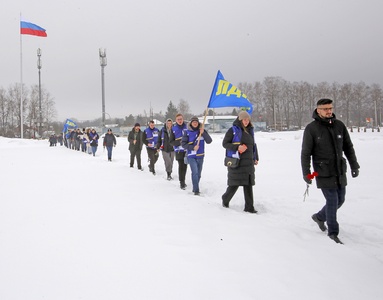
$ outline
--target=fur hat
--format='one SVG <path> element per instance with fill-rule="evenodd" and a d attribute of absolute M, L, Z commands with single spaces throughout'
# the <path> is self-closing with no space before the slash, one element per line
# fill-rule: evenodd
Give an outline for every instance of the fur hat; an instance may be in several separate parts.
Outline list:
<path fill-rule="evenodd" d="M 251 118 L 248 112 L 244 111 L 241 111 L 238 115 L 239 120 L 242 121 L 244 119 L 248 119 L 250 120 Z"/>

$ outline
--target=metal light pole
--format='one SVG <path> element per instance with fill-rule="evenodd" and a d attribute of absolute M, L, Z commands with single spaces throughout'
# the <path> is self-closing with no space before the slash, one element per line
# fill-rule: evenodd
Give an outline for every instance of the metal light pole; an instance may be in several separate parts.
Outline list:
<path fill-rule="evenodd" d="M 39 131 L 39 136 L 41 139 L 42 135 L 41 129 L 42 123 L 42 116 L 41 99 L 42 101 L 41 92 L 41 67 L 42 69 L 41 57 L 42 53 L 40 48 L 38 48 L 37 51 L 38 61 L 37 59 L 37 64 L 39 79 L 39 124 L 39 128 L 38 133 Z"/>
<path fill-rule="evenodd" d="M 105 95 L 104 76 L 104 69 L 107 64 L 106 51 L 106 49 L 99 48 L 99 54 L 101 70 L 102 91 L 102 126 L 104 129 L 105 125 Z"/>

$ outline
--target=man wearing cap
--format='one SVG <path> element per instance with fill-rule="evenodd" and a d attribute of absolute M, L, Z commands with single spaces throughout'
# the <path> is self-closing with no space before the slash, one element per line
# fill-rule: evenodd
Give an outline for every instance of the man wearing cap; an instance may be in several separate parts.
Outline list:
<path fill-rule="evenodd" d="M 194 195 L 200 195 L 199 183 L 200 181 L 204 159 L 205 152 L 204 150 L 205 146 L 205 142 L 209 145 L 212 141 L 212 139 L 208 133 L 204 128 L 203 124 L 201 124 L 196 116 L 192 117 L 187 129 L 182 138 L 181 143 L 183 148 L 187 150 L 187 158 L 191 169 L 191 173 L 193 187 L 193 191 Z"/>
<path fill-rule="evenodd" d="M 163 159 L 165 164 L 165 168 L 167 173 L 167 180 L 171 180 L 173 179 L 171 175 L 172 173 L 173 163 L 175 154 L 174 151 L 173 147 L 170 143 L 170 138 L 172 130 L 173 123 L 172 119 L 167 119 L 165 124 L 163 128 L 161 130 L 158 139 L 157 144 L 157 148 L 161 150 Z"/>
<path fill-rule="evenodd" d="M 137 122 L 129 133 L 128 138 L 129 143 L 130 159 L 130 167 L 133 168 L 134 166 L 134 160 L 136 157 L 137 163 L 137 165 L 139 170 L 144 170 L 142 169 L 141 160 L 141 153 L 143 142 L 143 134 L 141 130 L 140 129 L 140 124 L 138 123 Z"/>
<path fill-rule="evenodd" d="M 317 107 L 313 113 L 313 117 L 314 121 L 307 125 L 304 131 L 301 154 L 301 164 L 304 181 L 308 184 L 312 184 L 311 163 L 312 159 L 313 169 L 317 173 L 316 180 L 317 188 L 321 189 L 326 201 L 325 206 L 317 213 L 312 216 L 313 221 L 317 223 L 321 231 L 326 231 L 327 229 L 325 222 L 327 222 L 329 238 L 339 244 L 343 244 L 338 237 L 339 231 L 339 225 L 337 221 L 337 210 L 341 207 L 345 200 L 347 180 L 346 176 L 347 168 L 346 160 L 343 156 L 344 153 L 350 165 L 352 177 L 357 177 L 359 174 L 359 167 L 353 145 L 347 129 L 343 122 L 337 120 L 333 111 L 333 104 L 331 99 L 324 98 L 317 101 Z"/>
<path fill-rule="evenodd" d="M 107 132 L 105 135 L 103 143 L 103 146 L 107 148 L 108 161 L 112 161 L 112 151 L 114 146 L 115 148 L 116 144 L 116 139 L 113 133 L 111 128 L 110 127 L 107 131 Z"/>

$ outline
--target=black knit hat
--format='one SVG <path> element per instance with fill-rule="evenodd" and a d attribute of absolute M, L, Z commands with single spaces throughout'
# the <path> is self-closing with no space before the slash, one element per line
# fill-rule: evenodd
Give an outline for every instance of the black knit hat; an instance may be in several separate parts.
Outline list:
<path fill-rule="evenodd" d="M 196 121 L 199 122 L 199 121 L 198 117 L 194 116 L 190 119 L 190 122 Z"/>
<path fill-rule="evenodd" d="M 136 126 L 140 127 L 140 124 L 139 123 L 135 123 L 134 127 L 138 127 Z"/>

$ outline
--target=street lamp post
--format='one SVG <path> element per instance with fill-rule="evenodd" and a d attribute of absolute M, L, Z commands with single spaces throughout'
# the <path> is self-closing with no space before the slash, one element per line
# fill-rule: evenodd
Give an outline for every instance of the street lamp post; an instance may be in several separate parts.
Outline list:
<path fill-rule="evenodd" d="M 106 49 L 99 48 L 99 54 L 101 70 L 102 91 L 102 126 L 104 129 L 105 125 L 105 95 L 104 76 L 104 69 L 107 64 L 106 51 Z"/>
<path fill-rule="evenodd" d="M 38 61 L 37 59 L 37 64 L 39 79 L 39 128 L 38 133 L 39 131 L 39 136 L 41 139 L 42 135 L 41 129 L 42 123 L 42 118 L 41 97 L 41 67 L 42 69 L 41 57 L 42 53 L 40 48 L 38 48 L 37 51 Z"/>

